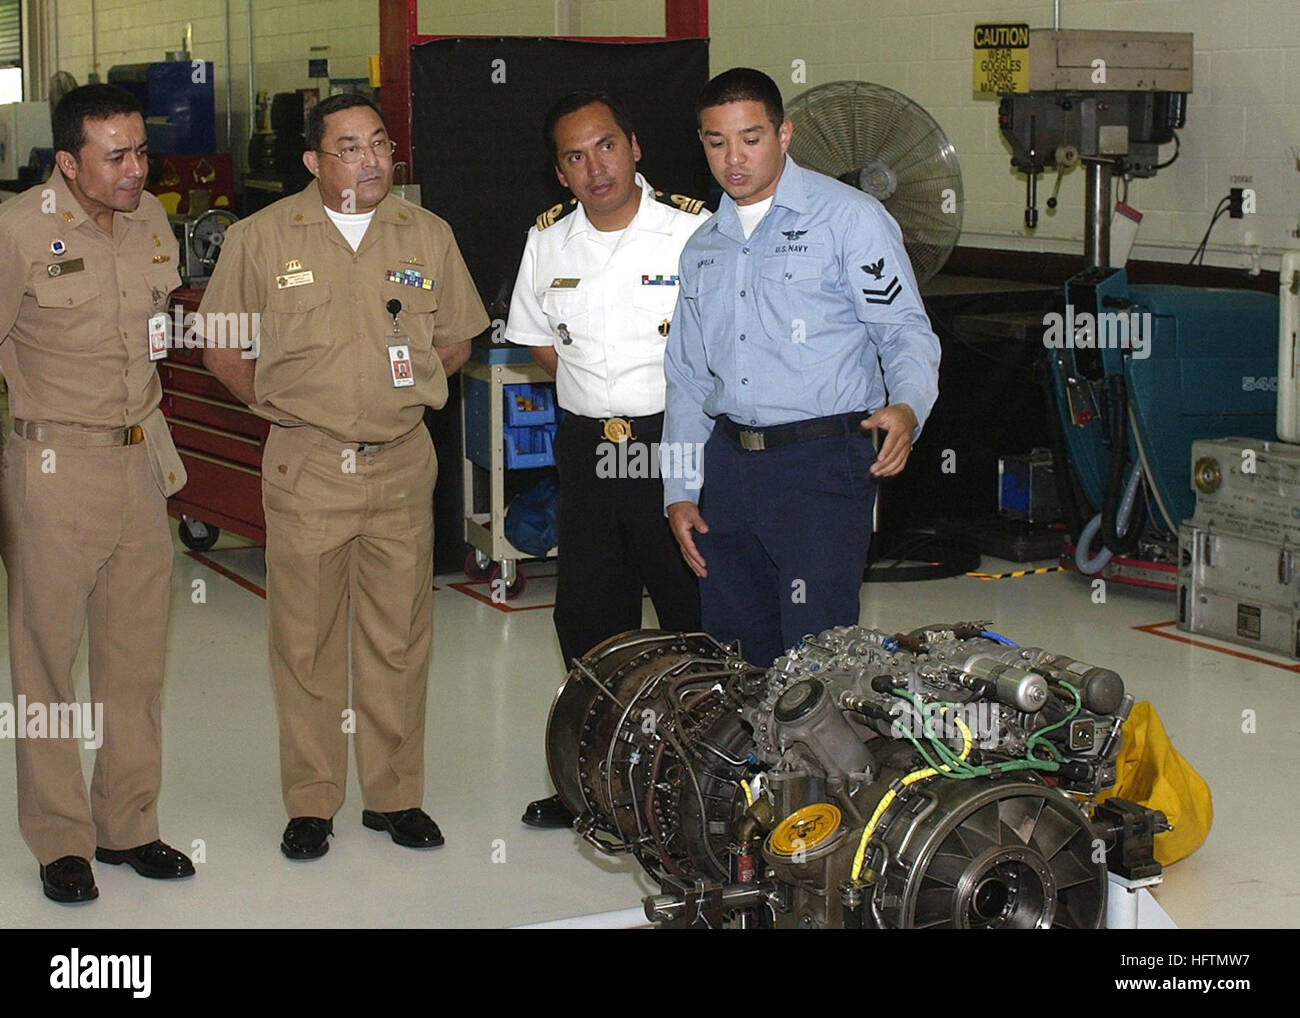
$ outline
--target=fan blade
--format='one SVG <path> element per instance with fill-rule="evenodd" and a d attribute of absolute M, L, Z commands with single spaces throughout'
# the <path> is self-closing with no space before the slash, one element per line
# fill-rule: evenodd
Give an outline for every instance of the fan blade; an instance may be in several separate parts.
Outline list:
<path fill-rule="evenodd" d="M 952 891 L 944 889 L 921 890 L 917 895 L 911 928 L 942 928 L 951 927 L 952 923 L 953 895 Z"/>
<path fill-rule="evenodd" d="M 1049 863 L 1055 881 L 1058 895 L 1062 890 L 1095 881 L 1097 877 L 1097 869 L 1084 864 L 1073 852 L 1058 853 Z"/>
<path fill-rule="evenodd" d="M 796 129 L 789 153 L 800 165 L 844 181 L 881 197 L 899 224 L 918 283 L 925 283 L 944 263 L 960 235 L 962 190 L 957 153 L 933 118 L 904 94 L 874 83 L 843 81 L 815 87 L 792 100 L 787 112 Z M 939 212 L 945 201 L 954 196 L 958 199 L 954 212 Z"/>
<path fill-rule="evenodd" d="M 1044 858 L 1050 860 L 1067 845 L 1070 840 L 1080 829 L 1078 823 L 1069 819 L 1056 810 L 1049 810 L 1043 815 L 1035 832 L 1034 843 Z"/>
<path fill-rule="evenodd" d="M 1002 845 L 1002 829 L 999 821 L 997 803 L 993 802 L 976 811 L 964 819 L 955 831 L 974 856 L 990 847 Z"/>
<path fill-rule="evenodd" d="M 955 887 L 960 878 L 970 865 L 972 861 L 970 856 L 963 854 L 940 853 L 935 855 L 925 873 L 926 879 L 951 887 Z"/>
<path fill-rule="evenodd" d="M 1029 844 L 1040 814 L 1044 806 L 1044 799 L 1027 796 L 1018 797 L 999 801 L 999 815 L 1002 823 L 1014 832 L 1023 844 Z"/>

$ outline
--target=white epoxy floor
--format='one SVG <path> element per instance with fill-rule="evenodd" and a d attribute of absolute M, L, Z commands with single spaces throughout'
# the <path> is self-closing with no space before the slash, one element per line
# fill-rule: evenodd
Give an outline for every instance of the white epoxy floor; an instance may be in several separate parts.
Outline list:
<path fill-rule="evenodd" d="M 285 819 L 279 795 L 274 709 L 266 662 L 265 601 L 184 553 L 177 546 L 164 717 L 165 756 L 161 811 L 164 839 L 189 852 L 201 840 L 206 860 L 193 880 L 177 883 L 146 881 L 125 868 L 94 864 L 102 897 L 88 906 L 58 906 L 42 897 L 35 862 L 17 832 L 13 750 L 0 746 L 0 927 L 291 927 L 508 926 L 631 907 L 656 889 L 633 860 L 602 858 L 569 831 L 534 831 L 518 822 L 524 803 L 549 792 L 542 738 L 549 704 L 562 674 L 549 609 L 502 611 L 450 586 L 464 577 L 439 576 L 434 600 L 435 644 L 430 673 L 426 807 L 443 829 L 448 844 L 429 853 L 403 849 L 360 825 L 360 794 L 353 780 L 326 857 L 306 864 L 289 862 L 277 850 Z M 1173 595 L 1110 584 L 1105 604 L 1092 604 L 1089 585 L 1076 575 L 1052 574 L 996 581 L 961 578 L 917 584 L 873 584 L 865 590 L 862 624 L 903 631 L 933 621 L 991 617 L 997 630 L 1024 645 L 1042 646 L 1120 671 L 1137 697 L 1153 701 L 1176 745 L 1213 788 L 1216 817 L 1209 839 L 1195 855 L 1169 868 L 1155 897 L 1182 927 L 1292 927 L 1300 924 L 1300 877 L 1293 862 L 1300 821 L 1289 766 L 1296 757 L 1300 725 L 1300 673 L 1152 635 L 1132 628 L 1173 619 Z M 257 582 L 260 551 L 224 540 L 211 558 Z M 550 601 L 553 566 L 533 563 L 521 607 Z M 0 655 L 0 701 L 12 702 L 6 639 Z M 1242 711 L 1255 711 L 1257 732 L 1242 733 Z M 206 583 L 206 604 L 191 603 L 194 580 Z M 1012 567 L 986 559 L 985 571 Z M 79 681 L 85 689 L 84 647 Z"/>

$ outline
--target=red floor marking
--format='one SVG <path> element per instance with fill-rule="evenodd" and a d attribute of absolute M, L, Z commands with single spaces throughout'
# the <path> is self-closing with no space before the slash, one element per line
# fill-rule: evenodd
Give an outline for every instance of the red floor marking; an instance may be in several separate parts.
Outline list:
<path fill-rule="evenodd" d="M 231 570 L 219 564 L 204 554 L 192 550 L 185 552 L 188 556 L 265 600 L 266 592 L 263 588 Z"/>
<path fill-rule="evenodd" d="M 1133 629 L 1168 639 L 1270 666 L 1294 673 L 1300 674 L 1300 664 L 1288 665 L 1242 651 L 1233 650 L 1177 634 L 1159 631 L 1165 627 L 1176 626 L 1176 619 L 1171 621 L 1146 625 L 1134 626 Z"/>

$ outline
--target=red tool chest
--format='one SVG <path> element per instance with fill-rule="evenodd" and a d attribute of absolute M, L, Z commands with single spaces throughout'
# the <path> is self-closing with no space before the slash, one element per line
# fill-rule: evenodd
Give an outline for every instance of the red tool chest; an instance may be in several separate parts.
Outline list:
<path fill-rule="evenodd" d="M 186 486 L 169 500 L 169 513 L 180 520 L 181 540 L 189 547 L 203 549 L 215 542 L 214 528 L 224 529 L 259 543 L 265 542 L 265 524 L 261 495 L 261 464 L 263 445 L 271 423 L 247 410 L 202 364 L 202 350 L 181 348 L 178 341 L 158 367 L 163 390 L 162 409 L 189 476 Z M 196 312 L 203 291 L 183 288 L 172 295 L 173 302 L 181 305 L 185 312 Z M 188 521 L 202 523 L 209 533 L 196 536 Z"/>

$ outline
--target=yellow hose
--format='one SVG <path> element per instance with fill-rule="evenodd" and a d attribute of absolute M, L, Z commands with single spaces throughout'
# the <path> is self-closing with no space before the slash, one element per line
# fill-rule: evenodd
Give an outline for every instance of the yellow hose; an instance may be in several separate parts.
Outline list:
<path fill-rule="evenodd" d="M 865 827 L 855 854 L 851 876 L 852 881 L 858 881 L 865 859 L 866 849 L 872 835 L 880 819 L 894 800 L 899 790 L 914 783 L 950 770 L 950 765 L 944 764 L 938 769 L 926 767 L 906 775 L 886 792 Z M 969 756 L 973 743 L 969 729 L 959 716 L 953 718 L 963 736 L 963 746 L 959 759 L 963 761 Z M 941 713 L 946 713 L 947 707 L 941 709 Z"/>

